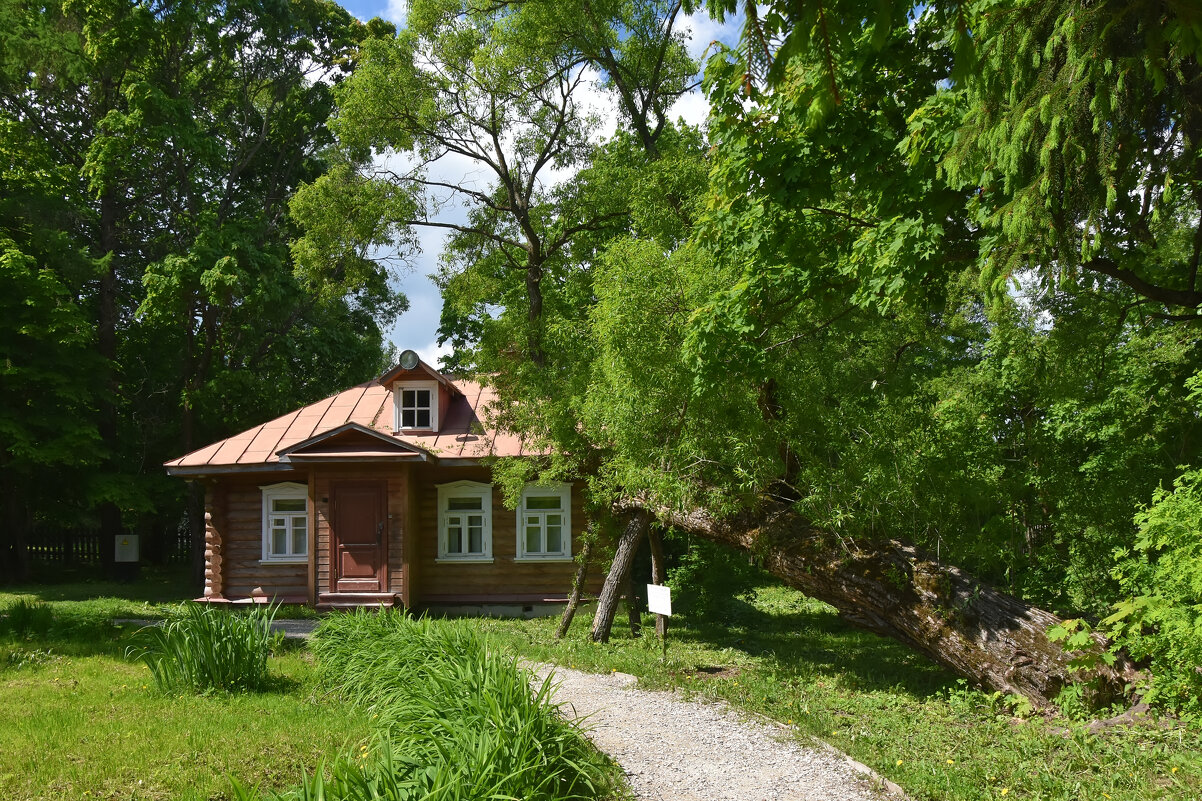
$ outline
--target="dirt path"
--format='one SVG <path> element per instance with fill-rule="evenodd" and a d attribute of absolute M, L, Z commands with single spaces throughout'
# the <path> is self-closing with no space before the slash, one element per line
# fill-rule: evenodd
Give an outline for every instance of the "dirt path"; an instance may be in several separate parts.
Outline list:
<path fill-rule="evenodd" d="M 883 798 L 881 779 L 833 749 L 806 747 L 789 738 L 785 728 L 742 719 L 727 705 L 686 701 L 676 694 L 635 689 L 636 678 L 625 674 L 597 675 L 558 667 L 553 669 L 558 687 L 555 698 L 567 716 L 582 719 L 588 737 L 623 768 L 636 797 L 644 801 L 860 801 Z M 546 677 L 552 666 L 537 666 L 538 675 Z"/>

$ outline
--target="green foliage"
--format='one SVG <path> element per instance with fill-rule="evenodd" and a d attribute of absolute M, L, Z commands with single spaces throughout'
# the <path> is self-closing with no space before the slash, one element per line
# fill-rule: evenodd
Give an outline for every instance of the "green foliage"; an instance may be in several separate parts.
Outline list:
<path fill-rule="evenodd" d="M 756 588 L 766 583 L 768 576 L 750 560 L 747 555 L 705 540 L 690 539 L 686 550 L 674 568 L 669 571 L 667 584 L 672 588 L 674 614 L 678 611 L 698 620 L 738 620 L 742 609 L 754 598 Z"/>
<path fill-rule="evenodd" d="M 0 635 L 6 634 L 21 638 L 45 637 L 54 623 L 54 614 L 52 608 L 47 604 L 20 598 L 0 608 Z"/>
<path fill-rule="evenodd" d="M 147 664 L 159 690 L 165 693 L 224 691 L 231 692 L 265 690 L 272 684 L 267 659 L 283 637 L 270 629 L 278 609 L 277 605 L 255 606 L 244 612 L 233 612 L 207 604 L 186 603 L 160 624 L 143 629 L 138 635 L 142 642 L 127 649 L 126 657 Z"/>
<path fill-rule="evenodd" d="M 1147 701 L 1164 704 L 1195 716 L 1202 712 L 1202 675 L 1196 670 L 1202 659 L 1202 471 L 1188 469 L 1178 477 L 1172 490 L 1157 488 L 1150 504 L 1136 514 L 1139 533 L 1130 549 L 1121 549 L 1116 555 L 1115 577 L 1126 597 L 1115 604 L 1112 615 L 1104 620 L 1112 636 L 1138 659 L 1145 660 L 1150 671 L 1149 684 L 1144 690 Z"/>
<path fill-rule="evenodd" d="M 16 637 L 0 630 L 0 774 L 7 776 L 4 797 L 26 801 L 101 798 L 144 798 L 207 801 L 229 797 L 229 774 L 253 778 L 265 788 L 282 788 L 291 785 L 296 766 L 331 758 L 370 729 L 369 714 L 331 700 L 318 683 L 314 661 L 300 650 L 276 654 L 269 661 L 275 693 L 157 693 L 144 665 L 124 659 L 123 653 L 139 636 L 134 625 L 116 623 L 116 619 L 160 615 L 164 607 L 147 605 L 144 599 L 180 598 L 177 585 L 167 586 L 158 577 L 135 584 L 62 583 L 32 588 L 45 600 L 39 602 L 0 593 L 0 609 L 10 609 L 21 599 L 32 609 L 51 608 L 55 618 L 46 633 Z M 178 758 L 147 761 L 147 743 Z"/>
<path fill-rule="evenodd" d="M 310 643 L 327 684 L 344 699 L 372 711 L 380 734 L 353 754 L 319 767 L 298 789 L 274 797 L 283 801 L 453 799 L 508 798 L 539 799 L 580 799 L 604 797 L 612 786 L 612 775 L 575 727 L 562 720 L 550 700 L 551 680 L 530 687 L 530 673 L 490 646 L 470 621 L 442 622 L 412 619 L 392 610 L 376 613 L 361 611 L 325 619 Z M 236 783 L 235 796 L 246 801 L 259 798 L 258 792 Z"/>
<path fill-rule="evenodd" d="M 325 124 L 339 83 L 366 32 L 345 10 L 329 2 L 203 2 L 154 7 L 139 0 L 57 1 L 46 3 L 6 2 L 0 32 L 0 300 L 1 430 L 0 481 L 6 495 L 17 494 L 29 508 L 6 507 L 2 537 L 18 546 L 23 519 L 33 516 L 87 517 L 101 504 L 114 504 L 129 517 L 165 512 L 180 499 L 180 487 L 152 468 L 166 459 L 376 374 L 385 362 L 380 329 L 405 307 L 385 269 L 361 256 L 353 259 L 329 243 L 314 256 L 299 249 L 295 265 L 289 244 L 311 220 L 291 217 L 286 203 L 294 190 L 330 168 L 323 154 L 334 139 Z M 64 469 L 62 480 L 38 482 L 39 465 Z M 71 485 L 48 500 L 38 485 Z M 312 259 L 337 257 L 337 262 L 317 269 Z M 330 240 L 330 232 L 317 229 L 313 239 Z"/>

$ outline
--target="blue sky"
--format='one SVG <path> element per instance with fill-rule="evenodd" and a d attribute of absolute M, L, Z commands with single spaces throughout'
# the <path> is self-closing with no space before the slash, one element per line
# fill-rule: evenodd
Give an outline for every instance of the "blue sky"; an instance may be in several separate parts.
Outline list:
<path fill-rule="evenodd" d="M 400 287 L 409 299 L 410 310 L 400 316 L 386 335 L 398 349 L 414 349 L 426 363 L 437 366 L 439 354 L 447 350 L 438 348 L 436 338 L 442 303 L 439 292 L 428 277 L 436 268 L 444 236 L 443 230 L 425 228 L 417 231 L 422 250 L 409 265 L 401 267 Z M 737 26 L 715 24 L 703 11 L 692 15 L 678 23 L 679 29 L 691 32 L 690 51 L 699 56 L 715 38 L 732 44 L 737 38 Z M 405 0 L 346 0 L 341 4 L 358 18 L 365 21 L 376 16 L 390 19 L 400 27 L 404 25 Z M 698 91 L 680 100 L 672 112 L 694 124 L 702 124 L 708 112 L 708 104 Z M 460 181 L 474 172 L 470 163 L 447 162 L 441 180 Z M 458 208 L 445 217 L 447 221 L 463 220 L 465 210 Z M 607 101 L 599 90 L 596 94 L 596 102 L 601 108 Z M 611 120 L 616 119 L 615 113 L 601 115 Z"/>

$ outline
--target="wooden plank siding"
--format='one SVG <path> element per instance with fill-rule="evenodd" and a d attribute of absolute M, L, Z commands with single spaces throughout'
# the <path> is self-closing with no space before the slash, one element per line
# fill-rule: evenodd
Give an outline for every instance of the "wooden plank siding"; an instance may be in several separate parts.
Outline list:
<path fill-rule="evenodd" d="M 462 480 L 492 483 L 489 470 L 479 467 L 432 467 L 415 472 L 414 491 L 417 522 L 417 570 L 421 577 L 420 590 L 413 603 L 419 607 L 441 604 L 476 603 L 536 602 L 546 599 L 563 599 L 570 592 L 576 567 L 575 562 L 517 561 L 517 511 L 505 507 L 500 489 L 494 486 L 492 502 L 492 563 L 437 562 L 438 533 L 437 485 Z M 572 493 L 572 552 L 578 553 L 580 536 L 584 529 L 585 517 L 580 486 L 574 486 Z M 597 593 L 604 578 L 597 569 L 591 577 L 586 592 Z"/>
<path fill-rule="evenodd" d="M 330 507 L 333 485 L 340 481 L 384 480 L 387 490 L 387 592 L 394 593 L 407 608 L 420 608 L 444 604 L 531 603 L 567 597 L 576 567 L 574 561 L 517 561 L 517 510 L 506 508 L 499 488 L 494 487 L 492 502 L 492 563 L 437 562 L 438 538 L 437 485 L 462 480 L 492 483 L 488 468 L 433 466 L 427 463 L 386 464 L 315 465 L 304 471 L 221 477 L 208 483 L 206 510 L 206 593 L 232 600 L 248 597 L 253 589 L 261 586 L 268 597 L 279 596 L 316 603 L 318 594 L 331 592 Z M 262 561 L 262 487 L 285 481 L 307 484 L 309 491 L 310 560 L 306 564 L 274 564 Z M 577 554 L 586 518 L 579 484 L 572 489 L 571 519 L 572 553 Z M 592 572 L 585 592 L 598 593 L 604 576 L 599 564 Z"/>
<path fill-rule="evenodd" d="M 259 474 L 254 476 L 222 479 L 214 489 L 219 502 L 214 504 L 215 513 L 210 523 L 218 535 L 220 562 L 216 567 L 220 572 L 220 593 L 227 598 L 248 597 L 256 587 L 261 587 L 269 597 L 308 598 L 308 567 L 306 563 L 286 564 L 272 564 L 262 560 L 263 539 L 262 524 L 262 486 L 287 481 L 305 483 L 306 476 L 293 474 Z"/>

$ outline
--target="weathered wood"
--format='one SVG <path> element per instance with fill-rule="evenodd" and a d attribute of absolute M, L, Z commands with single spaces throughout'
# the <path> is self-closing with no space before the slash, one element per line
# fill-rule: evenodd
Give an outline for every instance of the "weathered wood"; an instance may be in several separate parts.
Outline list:
<path fill-rule="evenodd" d="M 646 509 L 638 508 L 628 514 L 629 518 L 621 536 L 610 571 L 606 578 L 599 597 L 591 635 L 593 640 L 599 642 L 608 642 L 621 590 L 626 586 L 628 576 L 640 542 L 645 534 L 652 515 Z"/>
<path fill-rule="evenodd" d="M 790 509 L 771 509 L 719 519 L 700 509 L 680 511 L 628 501 L 618 505 L 617 512 L 652 511 L 663 523 L 757 555 L 769 572 L 808 595 L 833 605 L 844 619 L 861 628 L 899 640 L 952 671 L 988 689 L 1025 696 L 1039 709 L 1049 708 L 1063 686 L 1072 681 L 1086 681 L 1097 707 L 1128 697 L 1136 672 L 1128 660 L 1120 657 L 1114 665 L 1101 664 L 1083 673 L 1071 673 L 1068 662 L 1074 657 L 1046 634 L 1061 618 L 1000 591 L 952 565 L 942 564 L 912 546 L 895 541 L 850 543 L 815 527 Z M 1104 639 L 1095 634 L 1094 650 L 1100 654 L 1106 646 Z"/>
<path fill-rule="evenodd" d="M 578 558 L 578 567 L 573 580 L 573 585 L 568 602 L 564 610 L 558 627 L 554 635 L 556 639 L 563 639 L 570 627 L 581 599 L 584 585 L 587 579 L 592 553 L 592 540 L 585 540 Z"/>

